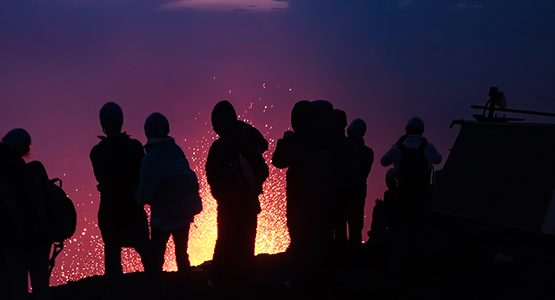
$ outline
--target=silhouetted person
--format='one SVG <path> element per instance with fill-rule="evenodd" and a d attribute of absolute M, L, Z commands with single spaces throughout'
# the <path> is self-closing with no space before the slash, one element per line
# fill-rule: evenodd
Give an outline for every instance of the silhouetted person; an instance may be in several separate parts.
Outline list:
<path fill-rule="evenodd" d="M 138 198 L 140 205 L 149 204 L 151 208 L 151 250 L 153 268 L 156 273 L 162 272 L 166 247 L 169 237 L 173 236 L 177 266 L 180 273 L 190 269 L 190 263 L 187 251 L 189 229 L 195 215 L 201 211 L 202 207 L 197 176 L 190 167 L 183 151 L 169 135 L 170 130 L 169 123 L 165 116 L 159 113 L 153 113 L 145 120 L 144 129 L 148 141 L 145 147 L 146 153 L 142 163 Z"/>
<path fill-rule="evenodd" d="M 424 123 L 420 118 L 416 117 L 408 121 L 405 128 L 406 132 L 381 159 L 381 165 L 386 166 L 393 165 L 398 183 L 401 200 L 399 204 L 401 209 L 408 209 L 409 215 L 414 215 L 414 209 L 419 209 L 426 206 L 425 199 L 428 195 L 431 184 L 431 177 L 434 164 L 439 164 L 442 160 L 442 156 L 437 152 L 436 148 L 423 137 L 424 127 Z M 414 197 L 420 197 L 420 201 Z M 409 201 L 412 197 L 413 201 Z"/>
<path fill-rule="evenodd" d="M 210 148 L 206 164 L 206 173 L 211 192 L 218 205 L 217 210 L 218 236 L 215 247 L 213 261 L 215 267 L 212 280 L 216 283 L 245 280 L 244 276 L 248 276 L 254 256 L 257 221 L 257 216 L 261 209 L 258 197 L 263 192 L 262 185 L 270 173 L 262 155 L 268 148 L 268 143 L 259 131 L 250 125 L 238 120 L 235 110 L 230 102 L 224 100 L 216 104 L 211 115 L 211 120 L 214 131 L 220 136 L 214 141 Z"/>
<path fill-rule="evenodd" d="M 48 176 L 42 163 L 35 161 L 26 164 L 23 158 L 30 153 L 31 137 L 27 131 L 18 127 L 10 131 L 2 138 L 1 157 L 2 180 L 6 183 L 11 195 L 11 201 L 19 201 L 15 203 L 7 203 L 8 209 L 13 211 L 19 220 L 9 220 L 16 229 L 8 234 L 7 238 L 20 244 L 7 244 L 7 256 L 3 257 L 10 284 L 9 291 L 9 297 L 13 299 L 22 299 L 27 293 L 27 279 L 29 275 L 34 297 L 38 299 L 50 299 L 49 282 L 49 266 L 50 250 L 52 243 L 50 236 L 50 229 L 46 209 Z"/>
<path fill-rule="evenodd" d="M 343 146 L 343 136 L 339 137 L 336 125 L 333 104 L 326 100 L 316 100 L 311 102 L 313 113 L 313 117 L 311 121 L 311 135 L 313 135 L 313 150 L 310 154 L 311 158 L 312 169 L 317 175 L 314 182 L 319 182 L 319 189 L 317 193 L 317 202 L 311 203 L 311 208 L 315 211 L 318 225 L 320 230 L 313 245 L 319 244 L 321 250 L 316 256 L 318 260 L 330 260 L 333 249 L 334 230 L 337 218 L 335 212 L 338 193 L 350 180 L 338 177 L 349 174 L 350 166 L 345 163 L 343 152 L 338 150 L 345 150 L 337 145 Z M 319 262 L 323 265 L 323 261 Z"/>
<path fill-rule="evenodd" d="M 354 156 L 356 163 L 353 179 L 352 188 L 349 192 L 350 197 L 347 205 L 347 220 L 349 228 L 349 243 L 353 249 L 358 249 L 362 244 L 362 231 L 364 223 L 364 209 L 367 192 L 367 179 L 370 173 L 374 159 L 374 153 L 372 149 L 365 145 L 364 138 L 367 128 L 365 122 L 361 119 L 356 119 L 352 121 L 347 130 L 348 139 L 353 146 L 354 150 Z"/>
<path fill-rule="evenodd" d="M 347 117 L 345 112 L 338 109 L 334 109 L 332 122 L 333 130 L 333 135 L 329 137 L 333 139 L 333 156 L 334 178 L 334 207 L 333 211 L 334 225 L 333 229 L 335 245 L 340 256 L 345 254 L 347 243 L 347 210 L 350 205 L 350 191 L 354 188 L 355 158 L 355 151 L 345 134 L 345 129 L 347 126 Z"/>
<path fill-rule="evenodd" d="M 310 236 L 320 229 L 310 218 L 313 213 L 312 206 L 316 201 L 314 187 L 311 189 L 309 180 L 313 178 L 312 170 L 309 166 L 310 154 L 314 147 L 311 134 L 312 106 L 310 102 L 305 100 L 296 103 L 291 112 L 291 126 L 293 130 L 284 132 L 283 137 L 277 141 L 276 149 L 272 157 L 272 164 L 278 168 L 287 168 L 286 177 L 286 187 L 287 223 L 290 240 L 288 251 L 291 258 L 291 276 L 300 277 L 300 271 L 309 271 L 302 265 L 304 261 L 303 257 L 311 256 L 310 249 L 306 244 L 310 240 Z"/>
<path fill-rule="evenodd" d="M 2 228 L 9 228 L 9 230 L 3 230 L 1 234 L 1 239 L 4 243 L 1 247 L 0 269 L 1 275 L 1 283 L 0 295 L 2 299 L 22 299 L 26 297 L 27 289 L 27 275 L 25 272 L 25 259 L 23 254 L 24 250 L 25 232 L 23 228 L 24 222 L 22 212 L 22 205 L 27 202 L 26 193 L 25 166 L 25 162 L 22 157 L 29 152 L 29 147 L 24 145 L 17 147 L 6 144 L 3 139 L 0 143 L 0 183 L 1 191 L 0 199 L 1 208 L 4 213 L 4 217 L 0 219 Z M 28 143 L 30 146 L 30 138 Z"/>
<path fill-rule="evenodd" d="M 375 264 L 383 264 L 385 259 L 390 252 L 392 216 L 392 207 L 397 199 L 397 181 L 395 178 L 395 169 L 391 168 L 386 172 L 385 179 L 387 189 L 383 195 L 383 199 L 376 199 L 372 213 L 372 223 L 369 231 L 368 232 L 368 248 Z"/>
<path fill-rule="evenodd" d="M 143 207 L 138 204 L 136 198 L 141 164 L 144 154 L 143 146 L 138 140 L 130 138 L 129 134 L 122 132 L 123 120 L 123 113 L 119 105 L 113 102 L 108 102 L 102 106 L 99 115 L 101 127 L 106 136 L 99 136 L 100 142 L 91 149 L 90 156 L 95 176 L 98 183 L 97 188 L 100 193 L 100 204 L 98 214 L 98 223 L 104 244 L 105 275 L 108 280 L 108 294 L 115 284 L 115 280 L 119 279 L 123 274 L 121 263 L 121 247 L 133 247 L 141 257 L 145 270 L 150 268 L 148 261 L 148 246 L 149 238 L 147 217 Z"/>
<path fill-rule="evenodd" d="M 384 166 L 394 165 L 396 180 L 398 184 L 398 193 L 392 209 L 392 233 L 393 237 L 390 264 L 390 271 L 395 275 L 410 276 L 411 266 L 422 253 L 425 236 L 425 225 L 431 193 L 431 177 L 434 164 L 439 164 L 442 158 L 433 145 L 422 136 L 424 131 L 424 122 L 416 117 L 409 120 L 406 125 L 406 135 L 402 136 L 382 158 L 380 163 Z M 411 277 L 405 277 L 408 281 Z"/>
<path fill-rule="evenodd" d="M 319 117 L 326 116 L 330 117 L 331 105 L 328 101 L 322 101 L 315 104 L 308 101 L 299 101 L 294 106 L 291 113 L 291 124 L 293 131 L 287 131 L 282 138 L 278 140 L 276 148 L 272 158 L 272 164 L 279 168 L 287 168 L 287 222 L 291 241 L 288 251 L 291 258 L 291 284 L 305 286 L 313 282 L 320 284 L 319 277 L 325 274 L 320 270 L 325 267 L 331 244 L 332 234 L 331 211 L 333 189 L 332 184 L 333 169 L 331 151 L 324 138 L 329 138 L 325 128 L 330 123 L 320 123 Z"/>

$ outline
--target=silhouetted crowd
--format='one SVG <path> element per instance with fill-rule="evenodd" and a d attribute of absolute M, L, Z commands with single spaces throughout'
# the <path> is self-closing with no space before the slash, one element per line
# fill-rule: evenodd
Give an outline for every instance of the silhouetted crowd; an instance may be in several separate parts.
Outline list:
<path fill-rule="evenodd" d="M 289 287 L 306 287 L 331 283 L 333 270 L 341 260 L 347 257 L 355 260 L 363 254 L 363 229 L 368 177 L 374 161 L 374 151 L 364 143 L 367 125 L 362 119 L 348 120 L 346 113 L 325 100 L 298 101 L 291 110 L 291 131 L 286 131 L 277 143 L 271 162 L 276 168 L 287 169 L 286 184 L 287 224 L 291 241 L 288 251 L 288 279 L 284 284 Z M 107 298 L 117 298 L 116 291 L 122 280 L 121 250 L 125 247 L 134 248 L 140 256 L 145 270 L 155 286 L 159 284 L 167 241 L 173 236 L 178 272 L 189 272 L 191 268 L 187 252 L 189 230 L 195 216 L 202 211 L 199 182 L 184 153 L 171 136 L 169 120 L 161 113 L 153 113 L 145 119 L 144 130 L 148 142 L 144 145 L 122 130 L 124 117 L 121 106 L 109 101 L 100 108 L 99 119 L 104 134 L 89 153 L 100 196 L 98 223 L 104 244 L 104 260 Z M 31 148 L 31 137 L 26 130 L 17 127 L 6 134 L 0 142 L 0 188 L 4 247 L 0 247 L 1 299 L 26 299 L 30 275 L 33 296 L 38 299 L 50 299 L 49 279 L 55 256 L 63 247 L 63 240 L 70 237 L 75 229 L 74 210 L 56 180 L 50 180 L 41 162 L 25 162 Z M 211 115 L 211 124 L 218 137 L 211 145 L 205 165 L 208 184 L 217 203 L 217 237 L 208 286 L 241 286 L 253 277 L 257 218 L 261 210 L 259 199 L 270 170 L 262 154 L 268 150 L 268 142 L 256 127 L 239 120 L 232 104 L 224 100 L 216 104 Z M 431 193 L 433 165 L 441 162 L 442 158 L 433 145 L 423 137 L 424 123 L 420 118 L 412 118 L 406 125 L 406 132 L 381 159 L 382 166 L 393 166 L 386 174 L 387 189 L 383 200 L 378 198 L 374 210 L 368 244 L 387 245 L 387 269 L 392 276 L 399 277 L 407 265 L 407 253 L 418 249 Z M 150 205 L 151 212 L 150 225 L 144 207 Z"/>

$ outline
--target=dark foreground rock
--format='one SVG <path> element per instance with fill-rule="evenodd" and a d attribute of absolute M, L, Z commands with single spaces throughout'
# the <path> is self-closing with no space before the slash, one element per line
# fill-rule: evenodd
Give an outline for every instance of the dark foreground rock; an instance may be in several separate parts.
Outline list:
<path fill-rule="evenodd" d="M 555 299 L 555 265 L 543 257 L 532 257 L 522 260 L 499 256 L 481 260 L 476 258 L 471 262 L 463 260 L 459 261 L 437 259 L 420 261 L 419 272 L 407 275 L 403 284 L 388 278 L 382 268 L 381 259 L 372 259 L 367 254 L 363 259 L 346 261 L 340 266 L 336 266 L 329 281 L 314 284 L 311 288 L 302 289 L 296 285 L 287 286 L 286 254 L 260 255 L 256 258 L 257 267 L 254 278 L 248 283 L 235 286 L 209 286 L 209 262 L 185 274 L 174 272 L 164 272 L 160 286 L 155 287 L 144 273 L 136 273 L 126 274 L 123 280 L 111 294 L 107 295 L 103 278 L 96 276 L 52 288 L 56 299 L 198 299 Z"/>

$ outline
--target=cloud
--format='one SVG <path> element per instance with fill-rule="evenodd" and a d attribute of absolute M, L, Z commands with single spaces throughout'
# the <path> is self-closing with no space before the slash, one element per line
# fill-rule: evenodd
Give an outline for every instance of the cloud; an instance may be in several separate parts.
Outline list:
<path fill-rule="evenodd" d="M 456 6 L 457 8 L 462 9 L 482 9 L 485 7 L 481 4 L 476 4 L 466 3 L 462 2 L 464 3 L 458 3 Z"/>
<path fill-rule="evenodd" d="M 171 0 L 162 5 L 163 9 L 173 10 L 186 9 L 211 10 L 227 11 L 232 10 L 243 10 L 261 12 L 268 12 L 278 10 L 284 10 L 288 8 L 288 0 Z"/>

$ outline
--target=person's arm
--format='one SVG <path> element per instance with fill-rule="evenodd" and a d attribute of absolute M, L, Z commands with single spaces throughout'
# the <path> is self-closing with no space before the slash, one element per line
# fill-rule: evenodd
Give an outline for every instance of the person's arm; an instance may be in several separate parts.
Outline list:
<path fill-rule="evenodd" d="M 372 149 L 368 147 L 367 146 L 366 157 L 366 166 L 363 167 L 365 167 L 364 172 L 365 175 L 368 176 L 372 168 L 374 160 L 374 153 Z"/>
<path fill-rule="evenodd" d="M 161 177 L 159 173 L 160 171 L 156 166 L 155 162 L 147 154 L 142 161 L 141 168 L 139 186 L 137 194 L 137 200 L 140 205 L 148 204 L 152 203 L 155 199 L 156 193 L 159 187 Z"/>
<path fill-rule="evenodd" d="M 387 152 L 385 153 L 381 159 L 381 165 L 385 167 L 389 166 L 393 164 L 398 160 L 399 154 L 399 150 L 397 146 L 395 145 L 393 145 L 391 149 Z"/>
<path fill-rule="evenodd" d="M 291 147 L 290 138 L 293 133 L 288 131 L 284 133 L 284 137 L 278 140 L 275 150 L 272 156 L 271 163 L 276 167 L 281 169 L 288 168 L 291 164 Z"/>
<path fill-rule="evenodd" d="M 221 194 L 222 186 L 226 184 L 225 182 L 222 182 L 226 172 L 222 167 L 225 163 L 222 159 L 222 147 L 221 142 L 217 139 L 211 146 L 209 150 L 206 162 L 205 169 L 206 173 L 207 181 L 210 187 L 212 195 L 216 198 Z"/>
<path fill-rule="evenodd" d="M 131 151 L 130 155 L 132 155 L 131 159 L 132 163 L 131 170 L 129 170 L 131 177 L 132 181 L 136 186 L 140 180 L 141 167 L 143 159 L 144 159 L 145 153 L 143 145 L 137 140 L 132 140 L 132 148 L 131 146 L 132 151 Z"/>
<path fill-rule="evenodd" d="M 105 178 L 105 172 L 102 167 L 102 164 L 99 163 L 98 153 L 98 149 L 96 145 L 95 147 L 92 148 L 92 149 L 89 156 L 90 159 L 92 164 L 94 174 L 97 181 L 100 185 L 101 181 Z"/>
<path fill-rule="evenodd" d="M 41 230 L 42 234 L 51 235 L 52 229 L 48 220 L 47 203 L 50 200 L 48 196 L 48 190 L 49 178 L 46 170 L 43 164 L 39 161 L 33 161 L 26 164 L 27 172 L 27 176 L 28 183 L 27 188 L 29 188 L 29 194 L 31 198 L 31 202 L 34 213 L 30 214 L 35 218 L 32 220 L 37 229 Z"/>
<path fill-rule="evenodd" d="M 434 164 L 440 164 L 442 161 L 442 155 L 438 152 L 433 144 L 429 143 L 428 144 L 427 150 L 431 161 Z"/>

